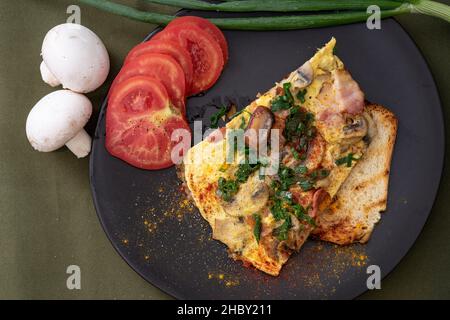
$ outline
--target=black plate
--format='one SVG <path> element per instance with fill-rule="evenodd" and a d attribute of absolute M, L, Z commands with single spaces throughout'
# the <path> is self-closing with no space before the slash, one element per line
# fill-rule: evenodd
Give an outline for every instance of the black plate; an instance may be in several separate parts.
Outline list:
<path fill-rule="evenodd" d="M 298 254 L 294 254 L 276 278 L 248 268 L 228 258 L 225 245 L 210 239 L 210 230 L 197 210 L 184 202 L 174 168 L 157 171 L 147 171 L 136 169 L 109 155 L 104 147 L 105 125 L 105 105 L 101 111 L 93 144 L 90 167 L 91 185 L 97 213 L 104 229 L 115 248 L 134 270 L 148 281 L 176 298 L 237 299 L 267 298 L 282 299 L 336 298 L 340 299 L 355 298 L 366 290 L 367 265 L 379 265 L 383 277 L 390 272 L 411 247 L 418 236 L 429 214 L 437 192 L 443 164 L 444 146 L 444 129 L 440 103 L 436 87 L 427 65 L 415 44 L 394 19 L 382 20 L 382 30 L 369 31 L 364 24 L 359 24 L 319 29 L 277 32 L 255 32 L 229 31 L 225 32 L 230 48 L 229 62 L 216 85 L 203 96 L 188 99 L 188 115 L 191 120 L 204 117 L 206 123 L 219 104 L 234 101 L 241 109 L 260 92 L 270 88 L 278 80 L 308 59 L 333 36 L 337 39 L 337 53 L 365 92 L 368 99 L 392 109 L 399 119 L 398 136 L 392 163 L 388 207 L 368 244 L 342 247 L 309 240 Z"/>

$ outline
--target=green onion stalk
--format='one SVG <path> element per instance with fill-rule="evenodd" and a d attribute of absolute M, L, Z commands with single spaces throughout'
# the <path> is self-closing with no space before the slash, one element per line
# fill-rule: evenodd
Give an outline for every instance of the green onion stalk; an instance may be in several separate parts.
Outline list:
<path fill-rule="evenodd" d="M 364 10 L 375 2 L 381 9 L 394 9 L 401 5 L 398 1 L 386 0 L 381 0 L 377 1 L 371 0 L 355 0 L 351 1 L 333 0 L 257 0 L 232 1 L 217 3 L 211 3 L 200 0 L 145 0 L 148 2 L 190 9 L 210 11 L 237 12 L 253 12 L 258 11 L 281 12 L 303 12 L 314 11 L 337 10 Z"/>
<path fill-rule="evenodd" d="M 214 18 L 208 19 L 222 29 L 239 30 L 286 30 L 312 28 L 346 24 L 366 21 L 371 14 L 366 12 L 367 5 L 379 5 L 381 18 L 385 18 L 410 13 L 417 13 L 437 17 L 450 23 L 450 6 L 435 1 L 425 0 L 396 1 L 374 0 L 368 1 L 364 0 L 344 1 L 353 4 L 354 8 L 342 1 L 328 0 L 280 0 L 276 1 L 258 0 L 252 0 L 230 1 L 214 4 L 196 0 L 147 0 L 154 3 L 177 6 L 183 3 L 183 7 L 189 9 L 242 12 L 261 11 L 264 7 L 267 11 L 290 12 L 314 12 L 334 10 L 339 10 L 338 12 L 330 13 L 297 14 L 289 15 L 239 18 Z M 79 2 L 107 12 L 135 20 L 154 24 L 165 25 L 177 17 L 174 16 L 138 10 L 128 6 L 107 0 L 79 0 Z"/>

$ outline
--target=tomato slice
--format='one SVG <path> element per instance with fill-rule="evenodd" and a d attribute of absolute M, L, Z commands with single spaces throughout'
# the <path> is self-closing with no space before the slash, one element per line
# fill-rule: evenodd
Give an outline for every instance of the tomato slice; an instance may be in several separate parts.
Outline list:
<path fill-rule="evenodd" d="M 109 153 L 136 167 L 151 170 L 165 168 L 173 165 L 171 151 L 179 141 L 172 141 L 172 134 L 175 129 L 184 129 L 190 132 L 189 126 L 180 113 L 171 107 L 169 97 L 164 85 L 154 78 L 143 76 L 131 77 L 116 85 L 109 95 L 106 116 L 106 139 L 105 146 Z"/>
<path fill-rule="evenodd" d="M 111 87 L 110 91 L 114 90 L 115 86 L 127 79 L 139 75 L 148 76 L 160 80 L 165 87 L 173 105 L 181 111 L 184 116 L 185 112 L 185 76 L 183 70 L 176 60 L 170 56 L 165 54 L 152 53 L 148 53 L 135 58 L 124 66 L 115 79 Z"/>
<path fill-rule="evenodd" d="M 221 48 L 210 34 L 196 26 L 190 26 L 187 28 L 183 25 L 169 27 L 159 33 L 153 38 L 156 40 L 163 40 L 176 41 L 189 52 L 193 64 L 194 70 L 193 80 L 190 94 L 197 94 L 211 87 L 217 80 L 223 68 L 224 62 Z"/>
<path fill-rule="evenodd" d="M 108 98 L 108 110 L 113 110 L 117 113 L 125 113 L 121 116 L 132 114 L 141 115 L 145 115 L 152 111 L 157 111 L 170 108 L 170 100 L 166 88 L 161 82 L 154 78 L 145 76 L 135 76 L 122 81 L 120 87 L 116 84 L 116 88 L 112 89 Z M 117 101 L 121 101 L 121 105 L 114 103 Z"/>
<path fill-rule="evenodd" d="M 136 46 L 129 52 L 125 60 L 124 65 L 129 62 L 138 57 L 144 54 L 151 53 L 155 53 L 166 54 L 172 57 L 179 63 L 182 68 L 184 72 L 185 77 L 186 87 L 185 91 L 189 92 L 192 81 L 193 75 L 193 65 L 188 51 L 181 46 L 177 42 L 171 41 L 160 41 L 152 39 Z"/>
<path fill-rule="evenodd" d="M 187 26 L 194 25 L 207 32 L 214 38 L 221 48 L 223 56 L 224 62 L 225 64 L 228 60 L 228 45 L 225 37 L 222 31 L 215 25 L 208 20 L 207 19 L 195 16 L 185 16 L 183 17 L 178 17 L 168 24 L 166 28 L 171 28 L 169 27 L 180 25 Z"/>

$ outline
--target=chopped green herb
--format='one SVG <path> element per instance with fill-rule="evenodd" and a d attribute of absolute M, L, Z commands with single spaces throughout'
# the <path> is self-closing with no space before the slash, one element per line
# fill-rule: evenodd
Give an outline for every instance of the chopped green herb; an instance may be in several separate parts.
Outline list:
<path fill-rule="evenodd" d="M 247 160 L 243 163 L 239 164 L 238 168 L 235 174 L 236 180 L 237 182 L 241 183 L 245 183 L 251 174 L 260 168 L 261 164 L 259 162 L 255 164 L 249 164 Z"/>
<path fill-rule="evenodd" d="M 251 113 L 245 109 L 243 109 L 233 114 L 230 119 L 231 120 L 235 118 L 245 112 L 245 113 L 249 113 L 247 114 L 251 115 Z"/>
<path fill-rule="evenodd" d="M 255 223 L 253 231 L 256 241 L 259 243 L 260 239 L 262 223 L 261 222 L 261 217 L 259 214 L 255 213 L 254 215 L 253 213 L 253 217 L 255 221 Z"/>
<path fill-rule="evenodd" d="M 337 165 L 341 165 L 346 164 L 347 167 L 351 167 L 352 165 L 352 161 L 355 161 L 360 159 L 353 156 L 355 155 L 352 153 L 350 153 L 346 156 L 336 160 L 335 163 Z"/>
<path fill-rule="evenodd" d="M 304 180 L 300 180 L 298 183 L 302 190 L 304 191 L 308 191 L 312 189 L 314 184 L 313 183 L 311 180 L 305 179 Z"/>
<path fill-rule="evenodd" d="M 328 177 L 330 173 L 330 171 L 326 169 L 323 169 L 319 170 L 319 179 L 322 179 Z"/>
<path fill-rule="evenodd" d="M 239 164 L 238 168 L 235 173 L 235 180 L 227 180 L 222 177 L 219 178 L 218 183 L 218 189 L 217 193 L 223 200 L 228 202 L 231 201 L 234 196 L 238 192 L 240 184 L 244 183 L 248 180 L 249 176 L 259 169 L 264 166 L 260 161 L 254 164 L 250 164 L 248 158 L 248 153 L 251 152 L 246 150 L 245 162 Z"/>
<path fill-rule="evenodd" d="M 284 94 L 280 96 L 275 97 L 271 102 L 271 110 L 274 112 L 291 108 L 293 106 L 294 100 L 292 94 L 290 90 L 291 86 L 291 83 L 287 82 L 283 84 L 283 88 Z"/>
<path fill-rule="evenodd" d="M 279 191 L 279 196 L 284 200 L 288 201 L 289 203 L 292 199 L 292 193 L 288 191 L 281 191 L 280 193 Z"/>
<path fill-rule="evenodd" d="M 289 109 L 291 106 L 290 102 L 286 100 L 285 96 L 278 96 L 271 101 L 271 109 L 274 113 L 275 112 L 282 110 Z"/>
<path fill-rule="evenodd" d="M 287 98 L 287 100 L 291 103 L 295 102 L 294 101 L 294 99 L 290 90 L 291 86 L 291 83 L 287 82 L 283 84 L 284 93 Z"/>
<path fill-rule="evenodd" d="M 281 226 L 280 226 L 273 231 L 275 236 L 276 236 L 279 241 L 283 241 L 288 239 L 288 233 L 290 229 L 292 226 L 291 217 L 288 215 Z"/>
<path fill-rule="evenodd" d="M 238 185 L 237 181 L 232 180 L 228 180 L 224 179 L 226 178 L 220 177 L 218 181 L 218 189 L 217 193 L 223 200 L 228 202 L 232 200 L 233 196 L 237 193 L 239 185 Z"/>
<path fill-rule="evenodd" d="M 303 214 L 306 214 L 306 211 L 304 207 L 299 204 L 294 204 L 295 205 L 292 205 L 293 210 L 294 208 L 294 214 L 297 218 L 301 218 L 299 217 Z"/>
<path fill-rule="evenodd" d="M 305 118 L 306 116 L 306 122 L 311 122 L 315 120 L 315 117 L 313 113 L 307 112 Z"/>
<path fill-rule="evenodd" d="M 298 92 L 296 96 L 298 100 L 302 103 L 305 103 L 306 99 L 305 101 L 305 96 L 307 92 L 307 91 L 308 90 L 304 89 Z"/>
<path fill-rule="evenodd" d="M 296 130 L 297 133 L 302 134 L 305 130 L 306 127 L 304 123 L 302 122 L 300 122 L 297 127 Z"/>
<path fill-rule="evenodd" d="M 314 118 L 311 113 L 305 112 L 301 108 L 295 107 L 297 108 L 291 108 L 291 111 L 285 122 L 285 127 L 283 131 L 283 135 L 288 141 L 293 142 L 294 145 L 301 144 L 300 147 L 305 152 L 309 140 L 313 139 L 316 133 L 316 129 L 313 125 Z"/>
<path fill-rule="evenodd" d="M 300 154 L 295 150 L 296 149 L 292 147 L 291 150 L 292 153 L 294 157 L 294 159 L 299 160 L 300 160 Z"/>
<path fill-rule="evenodd" d="M 316 226 L 314 219 L 313 219 L 307 214 L 307 210 L 305 208 L 298 204 L 296 204 L 292 206 L 294 210 L 294 215 L 300 220 L 308 222 L 310 225 L 315 226 Z"/>
<path fill-rule="evenodd" d="M 306 166 L 302 165 L 299 166 L 295 168 L 295 172 L 302 175 L 306 174 L 308 172 L 308 168 Z"/>
<path fill-rule="evenodd" d="M 290 168 L 280 164 L 280 168 L 278 174 L 281 185 L 281 190 L 285 190 L 284 191 L 288 190 L 291 185 L 295 183 L 296 179 L 295 178 L 295 174 L 294 170 Z"/>
<path fill-rule="evenodd" d="M 313 138 L 314 137 L 316 132 L 314 127 L 310 127 L 306 132 L 306 136 L 309 138 Z"/>
<path fill-rule="evenodd" d="M 222 106 L 217 113 L 216 113 L 212 116 L 210 118 L 211 125 L 209 126 L 212 128 L 218 128 L 218 123 L 220 119 L 226 115 L 228 108 L 227 106 Z"/>
<path fill-rule="evenodd" d="M 241 117 L 241 123 L 239 127 L 241 129 L 245 129 L 246 127 L 246 121 L 245 117 Z"/>
<path fill-rule="evenodd" d="M 280 220 L 285 219 L 289 216 L 289 212 L 288 212 L 286 207 L 284 207 L 284 202 L 281 200 L 283 199 L 275 198 L 272 206 L 270 209 L 273 216 L 275 220 L 279 221 Z"/>
<path fill-rule="evenodd" d="M 275 190 L 273 191 L 278 192 L 280 188 L 280 183 L 276 180 L 272 180 L 271 185 L 272 186 L 270 186 L 272 190 Z"/>

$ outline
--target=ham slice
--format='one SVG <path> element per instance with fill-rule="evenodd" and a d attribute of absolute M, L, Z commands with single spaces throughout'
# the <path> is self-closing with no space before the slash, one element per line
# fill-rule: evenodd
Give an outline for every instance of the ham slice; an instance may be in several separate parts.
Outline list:
<path fill-rule="evenodd" d="M 333 85 L 335 94 L 335 99 L 337 103 L 338 110 L 335 110 L 341 113 L 348 113 L 354 115 L 362 113 L 364 106 L 364 94 L 361 90 L 359 86 L 353 79 L 348 71 L 344 70 L 336 70 L 332 73 L 334 81 Z"/>
<path fill-rule="evenodd" d="M 340 124 L 343 122 L 345 114 L 354 115 L 362 114 L 364 107 L 364 94 L 357 83 L 353 79 L 348 71 L 344 70 L 336 70 L 331 73 L 332 83 L 328 82 L 324 83 L 318 97 L 325 109 L 319 114 L 318 119 L 326 123 L 331 126 L 335 126 Z"/>

